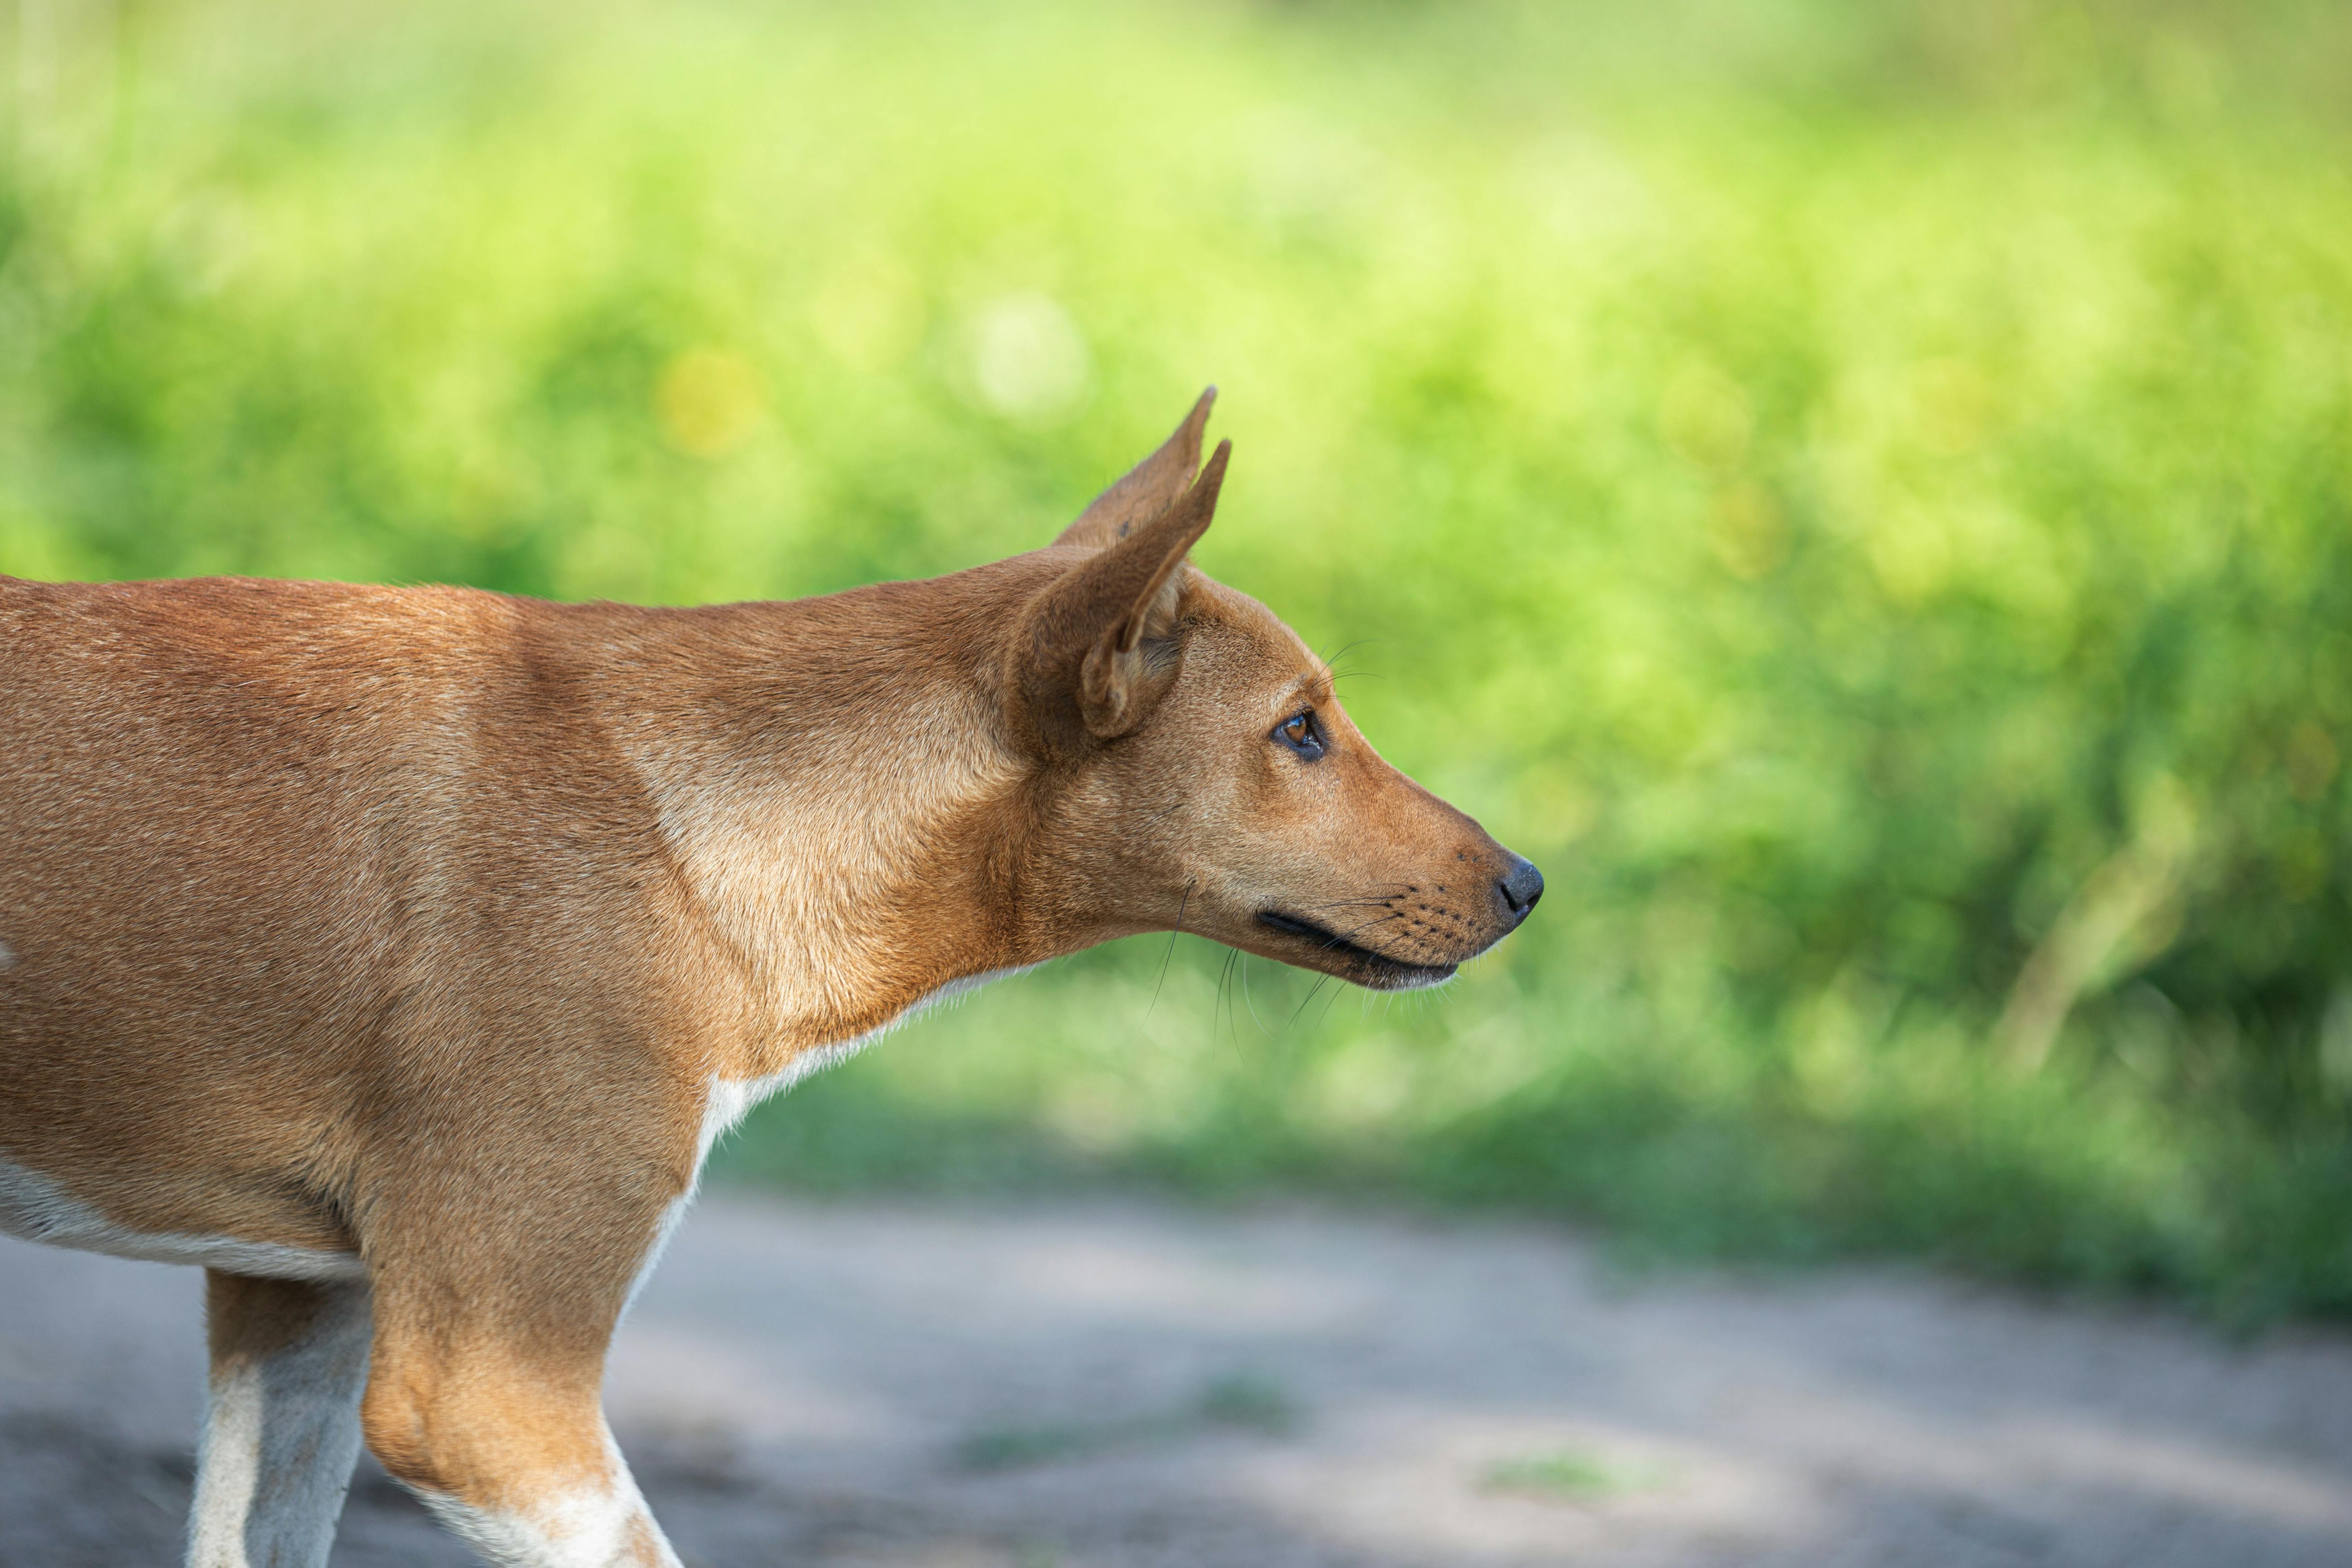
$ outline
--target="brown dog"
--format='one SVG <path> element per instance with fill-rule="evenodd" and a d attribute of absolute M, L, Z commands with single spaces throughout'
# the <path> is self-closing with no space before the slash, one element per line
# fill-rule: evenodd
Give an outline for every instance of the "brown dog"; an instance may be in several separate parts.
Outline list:
<path fill-rule="evenodd" d="M 1046 549 L 928 582 L 880 584 L 816 600 L 675 610 L 543 604 L 475 591 L 227 580 L 93 585 L 0 584 L 0 1228 L 41 1241 L 206 1266 L 213 1374 L 190 1556 L 199 1566 L 323 1563 L 360 1440 L 492 1562 L 520 1565 L 675 1563 L 604 1426 L 599 1383 L 614 1321 L 689 1197 L 712 1140 L 750 1106 L 948 990 L 1127 934 L 1175 927 L 1381 990 L 1433 984 L 1520 923 L 1542 888 L 1534 868 L 1380 760 L 1335 701 L 1326 669 L 1265 607 L 1193 571 L 1185 556 L 1210 522 L 1230 444 L 1197 469 L 1207 395 L 1175 435 Z"/>

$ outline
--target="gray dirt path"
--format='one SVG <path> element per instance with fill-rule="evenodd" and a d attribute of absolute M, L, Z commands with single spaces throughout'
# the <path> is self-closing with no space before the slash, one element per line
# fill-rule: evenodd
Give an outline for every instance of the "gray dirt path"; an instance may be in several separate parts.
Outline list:
<path fill-rule="evenodd" d="M 1850 1270 L 1769 1281 L 1715 1275 L 1616 1280 L 1581 1242 L 1541 1227 L 1274 1211 L 1223 1215 L 1124 1201 L 958 1209 L 782 1204 L 731 1196 L 704 1202 L 621 1333 L 611 1374 L 614 1422 L 689 1565 L 801 1564 L 814 1568 L 2340 1568 L 2352 1563 L 2352 1337 L 2298 1331 L 2241 1348 L 2160 1315 L 2039 1305 L 1921 1276 Z M 201 1379 L 196 1273 L 0 1243 L 0 1568 L 173 1563 Z M 354 1568 L 463 1563 L 464 1554 L 371 1467 L 354 1487 L 335 1562 Z"/>

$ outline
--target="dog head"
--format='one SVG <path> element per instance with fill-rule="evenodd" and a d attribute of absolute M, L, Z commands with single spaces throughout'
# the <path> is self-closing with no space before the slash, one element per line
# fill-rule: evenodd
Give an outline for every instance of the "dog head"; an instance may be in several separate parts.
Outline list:
<path fill-rule="evenodd" d="M 1232 444 L 1199 461 L 1213 388 L 1164 446 L 1099 498 L 1045 553 L 1059 568 L 1014 620 L 1007 644 L 1004 686 L 1013 732 L 1041 761 L 1024 883 L 1056 927 L 1091 938 L 1177 929 L 1378 990 L 1435 985 L 1521 924 L 1543 890 L 1537 868 L 1385 762 L 1347 716 L 1324 664 L 1266 607 L 1192 568 L 1186 554 L 1211 523 Z"/>

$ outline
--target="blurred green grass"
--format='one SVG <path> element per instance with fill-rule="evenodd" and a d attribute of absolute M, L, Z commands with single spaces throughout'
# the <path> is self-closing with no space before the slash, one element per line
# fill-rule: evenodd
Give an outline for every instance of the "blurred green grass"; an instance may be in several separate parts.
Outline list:
<path fill-rule="evenodd" d="M 2352 897 L 2343 753 L 2352 736 L 2352 19 L 2327 5 L 1502 4 L 1108 4 L 205 5 L 18 0 L 0 210 L 0 571 L 59 578 L 226 572 L 465 581 L 525 593 L 671 601 L 794 595 L 958 568 L 1041 543 L 1215 380 L 1239 461 L 1202 565 L 1268 601 L 1349 670 L 1345 700 L 1391 758 L 1544 865 L 1553 892 L 1535 923 L 1440 997 L 1368 1002 L 1182 940 L 1093 952 L 925 1021 L 756 1117 L 725 1169 L 825 1189 L 1150 1178 L 1229 1194 L 1278 1184 L 1576 1215 L 1645 1256 L 1911 1253 L 2014 1278 L 2177 1294 L 2238 1321 L 2352 1310 Z"/>

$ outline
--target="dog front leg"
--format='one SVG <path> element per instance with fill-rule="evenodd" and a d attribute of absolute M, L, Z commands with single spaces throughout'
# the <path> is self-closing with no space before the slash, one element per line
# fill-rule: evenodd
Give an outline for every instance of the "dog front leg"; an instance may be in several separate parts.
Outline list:
<path fill-rule="evenodd" d="M 210 1354 L 209 1396 L 191 1524 L 189 1568 L 323 1568 L 361 1443 L 358 1407 L 368 1368 L 371 1331 L 369 1292 L 364 1282 L 325 1284 L 247 1278 L 207 1269 L 206 1313 Z"/>
<path fill-rule="evenodd" d="M 602 1352 L 614 1312 L 600 1301 L 564 1322 L 562 1300 L 540 1302 L 537 1323 L 516 1322 L 494 1312 L 477 1315 L 443 1289 L 412 1294 L 380 1277 L 377 1336 L 361 1419 L 370 1450 L 447 1526 L 499 1568 L 679 1568 L 609 1432 L 601 1407 Z M 508 1281 L 475 1281 L 475 1300 L 499 1298 Z"/>

